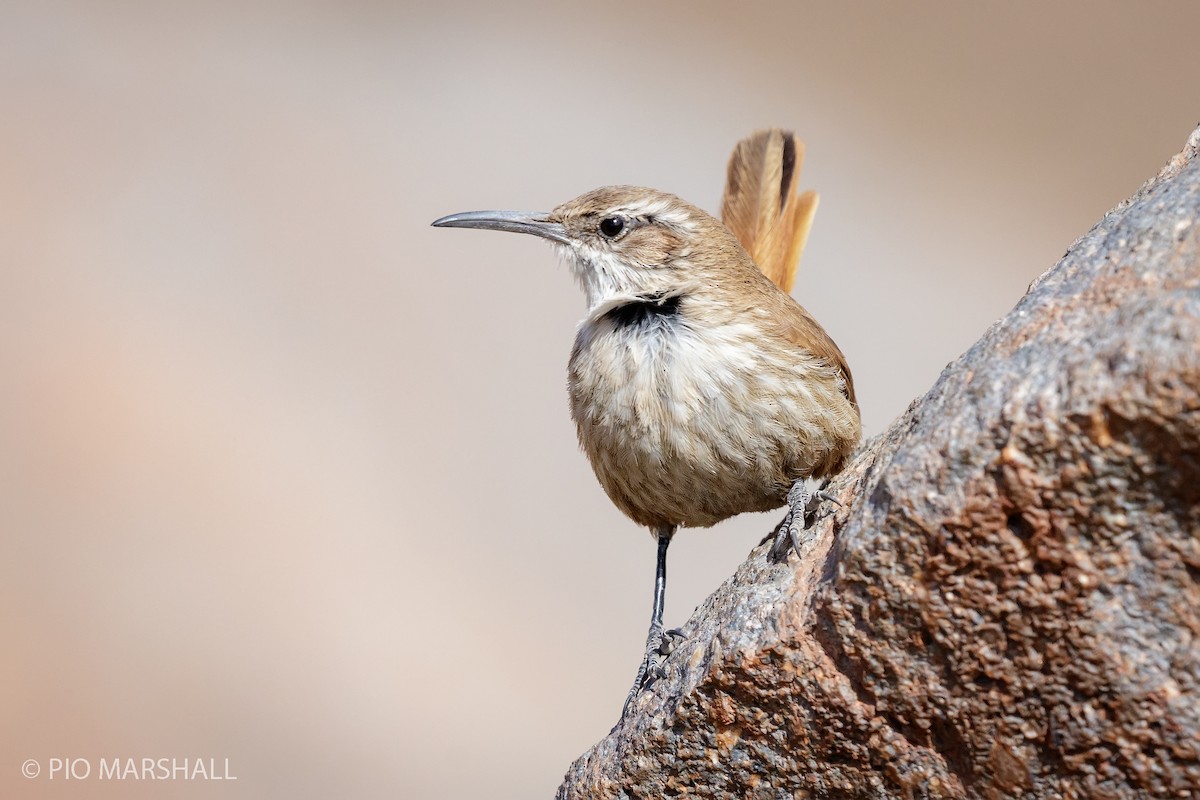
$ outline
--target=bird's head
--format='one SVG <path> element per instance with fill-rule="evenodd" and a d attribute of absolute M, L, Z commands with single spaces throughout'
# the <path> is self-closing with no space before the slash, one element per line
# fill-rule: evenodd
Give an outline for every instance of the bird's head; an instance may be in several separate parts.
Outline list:
<path fill-rule="evenodd" d="M 591 313 L 627 298 L 687 294 L 732 276 L 729 271 L 757 270 L 737 240 L 718 220 L 672 194 L 642 187 L 618 186 L 596 189 L 546 212 L 480 211 L 455 214 L 434 221 L 433 226 L 482 228 L 532 234 L 554 242 L 584 289 Z"/>

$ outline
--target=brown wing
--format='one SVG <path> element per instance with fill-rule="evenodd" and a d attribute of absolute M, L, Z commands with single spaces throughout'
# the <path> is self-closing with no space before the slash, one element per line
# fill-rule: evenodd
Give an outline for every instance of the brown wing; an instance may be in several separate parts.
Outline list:
<path fill-rule="evenodd" d="M 851 371 L 841 350 L 824 329 L 808 311 L 788 295 L 773 292 L 761 298 L 763 302 L 771 305 L 771 318 L 776 321 L 783 336 L 796 346 L 807 351 L 839 372 L 843 382 L 840 390 L 857 410 L 857 404 Z"/>
<path fill-rule="evenodd" d="M 769 312 L 763 316 L 773 323 L 769 336 L 776 341 L 785 340 L 802 353 L 830 369 L 814 369 L 805 381 L 814 405 L 807 407 L 819 422 L 819 434 L 808 442 L 815 447 L 810 455 L 814 460 L 809 463 L 804 474 L 823 479 L 840 471 L 852 456 L 861 438 L 861 415 L 857 403 L 852 374 L 840 349 L 808 311 L 769 282 L 765 276 L 756 276 L 760 289 L 755 298 L 760 309 Z"/>
<path fill-rule="evenodd" d="M 804 158 L 804 145 L 792 132 L 771 129 L 757 132 L 737 143 L 729 160 L 726 185 L 722 203 L 722 222 L 734 233 L 763 273 L 785 292 L 791 292 L 799 263 L 818 203 L 818 195 L 811 190 L 797 195 L 798 178 Z"/>
<path fill-rule="evenodd" d="M 804 307 L 796 303 L 794 310 L 784 321 L 788 339 L 838 370 L 845 381 L 845 385 L 840 386 L 841 392 L 858 409 L 858 402 L 854 395 L 854 378 L 838 345 Z"/>

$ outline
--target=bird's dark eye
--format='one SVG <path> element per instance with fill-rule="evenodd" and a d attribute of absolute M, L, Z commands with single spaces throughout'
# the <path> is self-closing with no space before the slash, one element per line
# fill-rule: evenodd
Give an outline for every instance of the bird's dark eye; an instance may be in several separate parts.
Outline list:
<path fill-rule="evenodd" d="M 620 216 L 614 215 L 602 219 L 599 225 L 599 231 L 606 238 L 613 239 L 620 235 L 626 227 L 626 219 Z"/>

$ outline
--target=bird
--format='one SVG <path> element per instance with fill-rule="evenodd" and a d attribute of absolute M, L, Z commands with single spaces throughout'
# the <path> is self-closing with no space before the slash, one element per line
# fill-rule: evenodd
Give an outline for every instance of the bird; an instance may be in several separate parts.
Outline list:
<path fill-rule="evenodd" d="M 815 502 L 831 497 L 809 487 L 812 481 L 824 483 L 845 466 L 861 439 L 861 422 L 852 376 L 843 353 L 813 316 L 789 294 L 817 203 L 815 192 L 796 193 L 803 143 L 791 132 L 768 128 L 739 141 L 729 161 L 721 221 L 675 195 L 655 189 L 624 185 L 596 188 L 547 212 L 481 211 L 452 214 L 433 221 L 433 226 L 499 230 L 533 235 L 552 242 L 582 288 L 588 308 L 577 330 L 568 365 L 568 395 L 579 442 L 606 494 L 621 512 L 653 533 L 657 546 L 652 612 L 643 657 L 621 713 L 623 720 L 640 692 L 664 673 L 655 660 L 668 654 L 679 631 L 663 629 L 667 549 L 679 527 L 708 527 L 737 514 L 789 506 L 770 552 L 779 561 L 798 551 Z"/>

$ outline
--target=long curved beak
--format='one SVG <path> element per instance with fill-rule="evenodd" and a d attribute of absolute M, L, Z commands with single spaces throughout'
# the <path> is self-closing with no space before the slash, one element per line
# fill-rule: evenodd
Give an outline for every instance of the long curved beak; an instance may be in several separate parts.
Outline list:
<path fill-rule="evenodd" d="M 434 221 L 431 226 L 488 229 L 530 234 L 565 244 L 572 243 L 561 224 L 550 219 L 550 215 L 542 212 L 490 211 L 476 211 L 448 215 Z"/>

